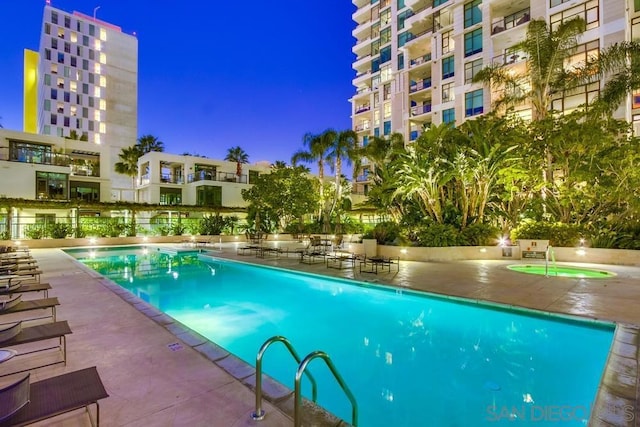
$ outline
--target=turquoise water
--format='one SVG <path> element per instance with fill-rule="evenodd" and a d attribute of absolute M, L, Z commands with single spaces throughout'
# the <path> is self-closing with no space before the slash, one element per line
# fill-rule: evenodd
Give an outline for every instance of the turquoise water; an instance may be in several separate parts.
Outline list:
<path fill-rule="evenodd" d="M 613 328 L 608 325 L 575 321 L 494 308 L 372 286 L 356 286 L 348 282 L 285 272 L 227 261 L 201 261 L 196 254 L 175 256 L 139 249 L 97 251 L 91 254 L 77 250 L 67 251 L 87 265 L 253 365 L 260 345 L 273 335 L 285 335 L 303 356 L 314 350 L 326 350 L 358 400 L 360 426 L 428 426 L 555 425 L 585 425 L 612 340 Z M 351 413 L 348 401 L 321 362 L 315 361 L 309 366 L 319 385 L 318 403 L 349 422 Z M 265 372 L 292 388 L 296 365 L 280 344 L 275 344 L 263 359 Z"/>

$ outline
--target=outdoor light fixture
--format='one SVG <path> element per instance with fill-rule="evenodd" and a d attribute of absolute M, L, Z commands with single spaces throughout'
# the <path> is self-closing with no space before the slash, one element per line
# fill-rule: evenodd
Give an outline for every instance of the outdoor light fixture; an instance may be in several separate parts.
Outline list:
<path fill-rule="evenodd" d="M 580 256 L 584 256 L 586 255 L 586 251 L 585 249 L 581 247 L 582 248 L 580 248 L 576 250 L 576 254 Z"/>
<path fill-rule="evenodd" d="M 483 247 L 478 250 L 482 253 L 486 253 L 487 249 Z"/>
<path fill-rule="evenodd" d="M 18 240 L 13 243 L 17 246 L 20 246 L 21 245 L 21 241 Z"/>
<path fill-rule="evenodd" d="M 96 244 L 96 240 L 95 238 L 91 238 L 90 237 L 89 242 L 91 245 L 95 245 Z"/>
<path fill-rule="evenodd" d="M 407 250 L 406 248 L 402 248 L 400 251 L 401 254 L 405 254 L 405 255 L 407 254 Z"/>
<path fill-rule="evenodd" d="M 146 237 L 143 237 L 142 241 L 146 243 L 148 240 L 149 239 L 145 236 Z"/>
<path fill-rule="evenodd" d="M 502 247 L 506 247 L 508 244 L 508 239 L 505 237 L 500 237 L 498 240 L 498 246 Z"/>

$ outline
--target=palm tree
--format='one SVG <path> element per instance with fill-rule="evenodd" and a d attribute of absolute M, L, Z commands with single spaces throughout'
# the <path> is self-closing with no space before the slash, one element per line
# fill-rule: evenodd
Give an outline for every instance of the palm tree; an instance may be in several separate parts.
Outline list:
<path fill-rule="evenodd" d="M 329 148 L 327 155 L 328 160 L 333 161 L 333 169 L 335 173 L 336 199 L 334 202 L 334 206 L 341 201 L 342 192 L 341 187 L 342 165 L 344 160 L 348 164 L 350 164 L 357 154 L 357 134 L 352 130 L 345 130 L 337 133 Z"/>
<path fill-rule="evenodd" d="M 137 144 L 135 146 L 122 148 L 119 157 L 120 161 L 116 162 L 114 166 L 115 172 L 121 174 L 131 177 L 132 181 L 132 189 L 134 189 L 134 200 L 137 199 L 135 189 L 136 187 L 135 182 L 138 172 L 138 159 L 143 154 Z"/>
<path fill-rule="evenodd" d="M 242 164 L 248 163 L 248 155 L 240 146 L 236 146 L 228 149 L 227 154 L 224 160 L 227 161 L 236 162 L 236 173 L 237 177 L 241 177 L 242 173 Z"/>
<path fill-rule="evenodd" d="M 303 137 L 303 144 L 308 150 L 299 150 L 293 154 L 291 161 L 295 167 L 300 160 L 308 163 L 317 162 L 318 170 L 320 207 L 319 208 L 319 217 L 325 210 L 324 187 L 324 168 L 328 150 L 335 137 L 336 132 L 331 129 L 327 129 L 321 134 L 306 133 Z M 325 214 L 325 222 L 327 220 Z M 328 227 L 327 223 L 324 227 Z"/>
<path fill-rule="evenodd" d="M 164 152 L 164 143 L 154 136 L 148 134 L 142 136 L 138 138 L 137 145 L 139 150 L 141 154 L 145 154 L 153 151 L 156 152 Z"/>

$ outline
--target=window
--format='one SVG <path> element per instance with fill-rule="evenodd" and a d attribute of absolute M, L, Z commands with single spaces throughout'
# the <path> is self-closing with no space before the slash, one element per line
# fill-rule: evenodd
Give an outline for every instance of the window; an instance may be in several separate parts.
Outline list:
<path fill-rule="evenodd" d="M 451 77 L 453 77 L 455 73 L 455 63 L 454 56 L 450 56 L 442 59 L 442 78 L 445 79 Z"/>
<path fill-rule="evenodd" d="M 640 11 L 640 0 L 634 0 L 634 11 L 636 12 Z"/>
<path fill-rule="evenodd" d="M 43 133 L 46 135 L 50 135 L 51 133 L 51 129 L 50 125 L 45 125 L 44 128 Z"/>
<path fill-rule="evenodd" d="M 590 0 L 579 5 L 567 9 L 557 14 L 551 15 L 549 22 L 552 31 L 555 31 L 561 23 L 579 16 L 583 18 L 586 22 L 586 30 L 590 30 L 599 26 L 599 11 L 598 0 Z"/>
<path fill-rule="evenodd" d="M 178 188 L 168 188 L 160 187 L 160 200 L 159 205 L 180 205 L 181 203 L 182 190 Z"/>
<path fill-rule="evenodd" d="M 82 69 L 86 71 L 90 70 L 89 69 L 89 61 L 85 59 L 83 59 L 82 65 Z"/>
<path fill-rule="evenodd" d="M 453 30 L 450 30 L 443 33 L 442 34 L 442 54 L 445 54 L 453 51 L 455 47 L 454 45 L 453 36 Z"/>
<path fill-rule="evenodd" d="M 384 118 L 390 118 L 391 116 L 391 102 L 385 102 L 383 106 Z"/>
<path fill-rule="evenodd" d="M 222 187 L 216 186 L 198 186 L 196 189 L 196 205 L 203 206 L 222 207 Z"/>
<path fill-rule="evenodd" d="M 636 41 L 640 40 L 640 17 L 637 17 L 631 20 L 631 37 L 633 41 Z M 636 1 L 640 2 L 640 0 Z"/>
<path fill-rule="evenodd" d="M 70 118 L 66 116 L 63 119 L 63 126 L 65 127 L 69 127 L 70 125 Z"/>
<path fill-rule="evenodd" d="M 414 38 L 413 34 L 408 31 L 399 34 L 398 37 L 398 47 L 402 47 L 403 46 Z"/>
<path fill-rule="evenodd" d="M 391 46 L 387 46 L 380 49 L 380 64 L 391 61 Z"/>
<path fill-rule="evenodd" d="M 478 23 L 482 22 L 482 13 L 480 8 L 481 0 L 475 0 L 465 4 L 464 7 L 464 28 L 467 28 Z"/>
<path fill-rule="evenodd" d="M 63 97 L 64 101 L 68 103 L 69 101 L 70 103 L 70 92 L 65 91 L 63 95 Z"/>
<path fill-rule="evenodd" d="M 53 88 L 52 87 L 50 94 L 50 98 L 55 100 L 56 98 L 57 100 L 57 89 Z"/>
<path fill-rule="evenodd" d="M 57 49 L 58 47 L 58 40 L 56 38 L 52 38 L 51 41 L 51 48 L 53 49 Z"/>
<path fill-rule="evenodd" d="M 51 50 L 45 48 L 45 57 L 47 60 L 51 60 Z"/>
<path fill-rule="evenodd" d="M 54 63 L 52 63 L 51 66 L 51 73 L 53 74 L 57 74 L 58 70 L 58 65 Z"/>
<path fill-rule="evenodd" d="M 443 110 L 442 114 L 443 122 L 448 124 L 451 123 L 455 123 L 455 108 L 451 108 L 449 109 Z"/>
<path fill-rule="evenodd" d="M 483 89 L 479 89 L 471 92 L 465 93 L 465 116 L 468 117 L 484 113 L 483 112 Z"/>
<path fill-rule="evenodd" d="M 582 85 L 565 92 L 563 97 L 552 100 L 552 109 L 566 113 L 570 112 L 577 108 L 590 105 L 598 96 L 600 91 L 599 82 L 595 82 L 586 85 Z"/>
<path fill-rule="evenodd" d="M 76 52 L 77 56 L 82 56 L 82 46 L 76 46 Z"/>
<path fill-rule="evenodd" d="M 90 46 L 89 45 L 89 37 L 85 35 L 83 35 L 83 40 L 82 45 L 86 47 Z"/>
<path fill-rule="evenodd" d="M 452 81 L 451 83 L 447 83 L 442 85 L 442 103 L 452 101 L 455 99 L 454 90 L 454 84 Z"/>
<path fill-rule="evenodd" d="M 89 85 L 87 83 L 83 83 L 82 88 L 82 93 L 84 94 L 88 94 L 89 92 Z"/>
<path fill-rule="evenodd" d="M 91 60 L 95 60 L 95 54 L 94 50 L 90 49 L 89 50 L 89 59 Z"/>
<path fill-rule="evenodd" d="M 590 58 L 596 58 L 599 54 L 599 40 L 595 40 L 576 46 L 575 50 L 573 50 L 573 54 L 565 60 L 565 68 L 569 69 L 573 67 L 578 67 L 582 65 Z"/>
<path fill-rule="evenodd" d="M 49 99 L 45 99 L 44 102 L 44 110 L 46 111 L 50 111 L 51 109 L 51 101 Z"/>
<path fill-rule="evenodd" d="M 550 0 L 550 7 L 554 7 L 569 1 L 571 0 Z"/>
<path fill-rule="evenodd" d="M 373 102 L 373 106 L 374 108 L 378 107 L 379 103 L 379 97 L 380 99 L 379 92 L 375 92 L 374 95 Z"/>
<path fill-rule="evenodd" d="M 412 16 L 413 15 L 413 11 L 412 10 L 408 10 L 398 14 L 397 20 L 398 26 L 398 30 L 400 30 L 404 29 L 405 25 L 405 20 Z"/>
<path fill-rule="evenodd" d="M 80 200 L 88 202 L 96 202 L 100 201 L 100 183 L 94 182 L 90 182 L 70 181 L 70 199 L 75 200 Z"/>
<path fill-rule="evenodd" d="M 466 57 L 479 52 L 482 52 L 482 27 L 475 30 L 464 34 L 464 41 L 465 57 Z"/>
<path fill-rule="evenodd" d="M 390 24 L 391 22 L 391 8 L 389 8 L 380 13 L 380 22 L 381 26 L 385 26 Z"/>
<path fill-rule="evenodd" d="M 95 75 L 93 73 L 89 73 L 88 78 L 88 82 L 91 84 L 95 84 Z"/>
<path fill-rule="evenodd" d="M 391 64 L 389 64 L 382 67 L 381 68 L 381 72 L 380 74 L 381 82 L 385 82 L 391 80 L 392 76 L 393 77 Z"/>
<path fill-rule="evenodd" d="M 57 125 L 57 116 L 56 114 L 52 114 L 50 118 L 50 124 L 53 125 Z"/>
<path fill-rule="evenodd" d="M 78 37 L 76 32 L 71 32 L 70 35 L 70 41 L 73 43 L 77 43 Z"/>
<path fill-rule="evenodd" d="M 383 125 L 384 129 L 384 135 L 390 135 L 391 133 L 391 121 L 385 121 Z"/>
<path fill-rule="evenodd" d="M 45 34 L 51 34 L 51 25 L 49 23 L 45 23 Z"/>
<path fill-rule="evenodd" d="M 387 43 L 391 42 L 391 28 L 385 28 L 387 29 L 383 29 L 380 33 L 380 45 L 383 45 Z"/>
<path fill-rule="evenodd" d="M 74 56 L 73 55 L 70 59 L 70 65 L 74 67 L 77 67 L 77 58 Z"/>
<path fill-rule="evenodd" d="M 36 174 L 36 199 L 50 199 L 67 200 L 68 177 L 67 174 L 49 172 L 42 172 L 38 171 Z"/>
<path fill-rule="evenodd" d="M 640 108 L 640 92 L 636 91 L 632 93 L 632 109 L 636 109 Z"/>
<path fill-rule="evenodd" d="M 51 22 L 54 24 L 58 24 L 58 14 L 56 12 L 52 12 L 51 15 Z"/>
<path fill-rule="evenodd" d="M 64 53 L 60 52 L 57 55 L 57 62 L 61 64 L 64 64 Z"/>
<path fill-rule="evenodd" d="M 482 69 L 483 63 L 482 58 L 465 63 L 465 83 L 471 83 L 476 74 Z"/>
<path fill-rule="evenodd" d="M 65 66 L 64 69 L 64 77 L 70 77 L 70 68 L 69 66 Z"/>
<path fill-rule="evenodd" d="M 399 53 L 397 57 L 397 66 L 398 70 L 400 70 L 404 69 L 404 55 L 403 53 Z"/>
<path fill-rule="evenodd" d="M 90 36 L 95 36 L 95 26 L 91 24 L 89 26 L 89 32 Z"/>
<path fill-rule="evenodd" d="M 70 24 L 71 24 L 70 18 L 69 16 L 65 16 L 64 19 L 64 25 L 66 28 L 70 28 Z"/>
<path fill-rule="evenodd" d="M 380 124 L 380 112 L 381 111 L 378 110 L 374 111 L 374 118 L 373 123 L 374 121 L 374 126 L 379 126 Z"/>
<path fill-rule="evenodd" d="M 374 40 L 371 44 L 371 55 L 373 56 L 378 54 L 380 50 L 380 40 L 378 39 L 379 40 Z"/>
<path fill-rule="evenodd" d="M 65 42 L 64 45 L 64 52 L 69 53 L 71 53 L 71 44 L 69 42 Z"/>
<path fill-rule="evenodd" d="M 385 84 L 383 87 L 383 99 L 385 100 L 389 100 L 391 97 L 391 85 L 389 84 Z"/>
<path fill-rule="evenodd" d="M 405 7 L 405 0 L 397 0 L 397 9 L 399 10 Z"/>
<path fill-rule="evenodd" d="M 44 84 L 47 86 L 51 86 L 51 75 L 49 74 L 45 74 L 44 79 Z"/>
<path fill-rule="evenodd" d="M 433 3 L 433 7 L 436 7 L 441 5 L 447 2 L 449 0 L 434 0 Z"/>
<path fill-rule="evenodd" d="M 375 127 L 377 128 L 374 128 L 374 136 L 379 137 L 380 135 L 380 131 L 379 127 Z"/>
<path fill-rule="evenodd" d="M 253 183 L 257 180 L 259 176 L 259 172 L 255 170 L 249 170 L 248 173 L 249 182 L 247 183 Z"/>

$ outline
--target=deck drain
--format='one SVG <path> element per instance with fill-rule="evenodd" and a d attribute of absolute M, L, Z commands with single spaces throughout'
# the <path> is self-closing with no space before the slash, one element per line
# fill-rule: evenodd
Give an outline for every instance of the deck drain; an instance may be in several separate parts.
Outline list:
<path fill-rule="evenodd" d="M 182 349 L 183 347 L 181 344 L 176 342 L 177 343 L 168 344 L 167 347 L 172 351 L 177 351 Z"/>

